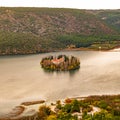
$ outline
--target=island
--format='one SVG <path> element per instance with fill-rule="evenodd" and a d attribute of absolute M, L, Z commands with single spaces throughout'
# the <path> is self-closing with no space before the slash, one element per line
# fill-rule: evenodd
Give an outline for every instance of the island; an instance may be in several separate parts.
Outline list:
<path fill-rule="evenodd" d="M 66 71 L 75 70 L 80 68 L 80 63 L 79 59 L 73 56 L 59 55 L 57 56 L 50 56 L 42 58 L 41 62 L 40 63 L 42 68 L 47 69 L 45 70 L 58 71 Z"/>

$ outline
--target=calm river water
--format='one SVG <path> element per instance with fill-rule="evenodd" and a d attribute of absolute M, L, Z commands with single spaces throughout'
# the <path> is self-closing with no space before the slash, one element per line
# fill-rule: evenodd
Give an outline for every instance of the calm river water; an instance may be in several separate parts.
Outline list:
<path fill-rule="evenodd" d="M 8 111 L 17 104 L 18 106 L 21 102 L 26 101 L 34 100 L 45 99 L 48 101 L 52 101 L 69 97 L 86 96 L 90 95 L 107 94 L 120 94 L 120 52 L 107 52 L 81 51 L 71 51 L 67 52 L 59 52 L 40 54 L 35 55 L 15 56 L 1 56 L 0 59 L 0 114 L 5 113 L 3 112 Z M 79 58 L 81 62 L 81 66 L 79 70 L 72 72 L 52 72 L 54 73 L 45 72 L 40 66 L 40 60 L 44 57 L 50 55 L 56 55 L 58 54 L 73 55 Z"/>

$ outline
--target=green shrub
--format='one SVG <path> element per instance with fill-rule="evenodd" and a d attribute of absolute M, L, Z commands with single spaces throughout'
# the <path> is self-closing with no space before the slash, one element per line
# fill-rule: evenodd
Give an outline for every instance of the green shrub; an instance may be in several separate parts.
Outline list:
<path fill-rule="evenodd" d="M 103 108 L 101 109 L 106 109 L 108 105 L 106 102 L 106 101 L 103 100 L 98 103 L 98 107 Z"/>
<path fill-rule="evenodd" d="M 46 120 L 46 119 L 51 113 L 51 109 L 47 106 L 44 105 L 40 107 L 39 110 L 39 116 L 41 120 Z"/>
<path fill-rule="evenodd" d="M 47 120 L 57 120 L 57 119 L 56 115 L 49 115 L 47 118 Z"/>

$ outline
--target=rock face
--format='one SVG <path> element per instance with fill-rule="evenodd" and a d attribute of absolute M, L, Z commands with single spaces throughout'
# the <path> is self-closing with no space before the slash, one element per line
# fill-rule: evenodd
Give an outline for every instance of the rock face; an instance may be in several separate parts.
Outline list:
<path fill-rule="evenodd" d="M 80 67 L 80 63 L 79 59 L 73 56 L 69 57 L 65 55 L 60 55 L 56 57 L 51 56 L 43 58 L 40 63 L 42 67 L 43 68 L 47 70 L 58 71 L 66 71 L 78 69 Z"/>

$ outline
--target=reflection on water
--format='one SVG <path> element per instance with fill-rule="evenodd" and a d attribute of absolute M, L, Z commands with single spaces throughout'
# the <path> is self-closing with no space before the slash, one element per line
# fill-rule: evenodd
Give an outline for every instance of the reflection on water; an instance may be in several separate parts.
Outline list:
<path fill-rule="evenodd" d="M 119 74 L 120 68 L 120 52 L 103 52 L 81 51 L 75 51 L 73 52 L 62 52 L 48 53 L 36 55 L 18 56 L 8 56 L 0 57 L 0 113 L 4 112 L 7 109 L 13 107 L 24 101 L 43 99 L 49 100 L 49 101 L 61 99 L 68 97 L 85 96 L 89 95 L 102 94 L 120 94 L 120 72 Z M 56 72 L 57 71 L 52 72 L 44 71 L 40 66 L 40 62 L 42 58 L 51 54 L 53 55 L 64 54 L 69 56 L 72 55 L 79 58 L 81 62 L 80 69 L 74 71 Z"/>
<path fill-rule="evenodd" d="M 78 69 L 69 71 L 69 73 L 70 77 L 74 77 L 74 75 L 79 73 L 80 69 L 81 68 Z"/>
<path fill-rule="evenodd" d="M 64 75 L 69 73 L 69 74 L 71 77 L 78 73 L 79 71 L 79 69 L 72 70 L 68 71 L 55 71 L 43 69 L 44 73 L 50 75 L 56 74 L 59 75 L 64 74 Z"/>

